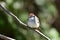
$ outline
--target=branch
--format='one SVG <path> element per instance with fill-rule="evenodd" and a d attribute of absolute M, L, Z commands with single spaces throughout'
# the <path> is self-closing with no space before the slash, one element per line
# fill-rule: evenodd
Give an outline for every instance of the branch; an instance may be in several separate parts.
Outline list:
<path fill-rule="evenodd" d="M 51 39 L 38 30 L 36 28 L 34 31 L 46 38 L 46 39 L 51 40 Z"/>
<path fill-rule="evenodd" d="M 0 33 L 0 38 L 6 40 L 15 40 L 15 39 L 5 36 L 1 34 Z"/>
<path fill-rule="evenodd" d="M 6 12 L 6 14 L 8 14 L 12 16 L 22 25 L 33 30 L 38 33 L 40 34 L 38 35 L 41 35 L 47 39 L 50 40 L 50 38 L 46 36 L 38 30 L 37 29 L 33 29 L 29 27 L 27 26 L 29 25 L 24 24 L 20 19 L 11 12 L 4 7 L 0 4 L 0 8 L 4 9 L 2 10 Z"/>
<path fill-rule="evenodd" d="M 3 8 L 1 9 L 7 13 L 5 14 L 8 14 L 12 16 L 21 24 L 25 26 L 27 26 L 27 25 L 23 23 L 20 19 L 11 12 L 4 7 L 0 4 L 0 8 Z"/>

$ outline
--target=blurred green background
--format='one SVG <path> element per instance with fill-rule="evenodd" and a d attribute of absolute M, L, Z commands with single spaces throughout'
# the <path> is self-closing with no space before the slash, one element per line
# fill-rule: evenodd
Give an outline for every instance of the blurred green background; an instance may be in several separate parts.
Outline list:
<path fill-rule="evenodd" d="M 34 0 L 35 2 L 39 6 L 39 8 L 41 8 L 42 12 L 39 12 L 38 17 L 39 17 L 41 24 L 41 27 L 42 29 L 41 29 L 43 33 L 52 39 L 51 40 L 60 40 L 60 34 L 57 28 L 58 26 L 56 28 L 55 25 L 52 24 L 55 24 L 56 19 L 57 19 L 59 14 L 58 14 L 58 11 L 55 4 L 55 0 Z M 46 40 L 44 37 L 31 30 L 31 29 L 28 29 L 27 30 L 25 28 L 23 28 L 23 26 L 19 24 L 13 17 L 7 14 L 5 14 L 5 12 L 3 10 L 0 10 L 0 33 L 10 37 L 15 38 L 16 40 Z M 14 13 L 21 21 L 24 22 L 25 24 L 27 24 L 28 12 L 25 7 L 27 6 L 25 5 L 26 1 L 28 2 L 27 0 L 0 0 L 0 1 L 7 9 L 10 10 L 12 13 Z M 60 23 L 60 21 L 58 21 Z M 32 0 L 33 1 L 33 0 Z M 41 7 L 40 7 L 41 6 Z M 58 20 L 59 20 L 59 19 Z M 59 28 L 60 29 L 60 28 Z"/>

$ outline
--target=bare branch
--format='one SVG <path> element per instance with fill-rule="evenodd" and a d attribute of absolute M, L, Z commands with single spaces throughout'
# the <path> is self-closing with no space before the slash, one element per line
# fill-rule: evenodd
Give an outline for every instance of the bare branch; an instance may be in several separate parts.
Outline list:
<path fill-rule="evenodd" d="M 0 38 L 6 40 L 15 40 L 15 39 L 5 36 L 1 34 L 0 33 Z"/>
<path fill-rule="evenodd" d="M 5 14 L 8 14 L 12 16 L 21 24 L 25 26 L 27 26 L 27 25 L 23 23 L 20 19 L 11 12 L 4 7 L 0 4 L 0 8 L 3 8 L 1 9 L 7 13 Z"/>
<path fill-rule="evenodd" d="M 0 4 L 0 8 L 4 9 L 2 10 L 6 12 L 6 14 L 8 14 L 14 17 L 19 23 L 28 28 L 32 29 L 32 28 L 28 27 L 28 25 L 24 24 L 20 19 L 11 12 L 4 7 Z M 38 30 L 37 29 L 33 29 L 35 32 L 39 33 L 39 35 L 41 35 L 47 39 L 48 40 L 50 40 L 49 37 L 46 36 Z"/>
<path fill-rule="evenodd" d="M 50 40 L 50 38 L 45 35 L 41 32 L 39 30 L 35 29 L 35 31 L 47 39 Z"/>

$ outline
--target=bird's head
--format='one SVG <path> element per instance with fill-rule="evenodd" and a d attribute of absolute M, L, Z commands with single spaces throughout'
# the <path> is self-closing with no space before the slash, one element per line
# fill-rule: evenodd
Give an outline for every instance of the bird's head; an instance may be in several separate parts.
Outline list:
<path fill-rule="evenodd" d="M 28 16 L 34 16 L 36 15 L 32 12 L 28 14 L 30 15 Z"/>

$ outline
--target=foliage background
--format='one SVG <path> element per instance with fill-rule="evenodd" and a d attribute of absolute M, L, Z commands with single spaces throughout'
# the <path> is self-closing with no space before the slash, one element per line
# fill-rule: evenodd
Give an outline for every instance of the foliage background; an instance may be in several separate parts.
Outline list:
<path fill-rule="evenodd" d="M 7 14 L 6 16 L 5 12 L 3 12 L 2 10 L 0 10 L 0 33 L 10 37 L 15 38 L 16 40 L 47 40 L 45 38 L 33 31 L 32 30 L 28 29 L 27 30 L 25 28 L 23 28 L 23 26 L 19 24 L 14 18 Z M 41 27 L 42 29 L 41 29 L 43 33 L 52 39 L 51 40 L 60 40 L 60 34 L 58 30 L 52 24 L 54 23 L 58 16 L 58 11 L 55 4 L 55 0 L 35 0 L 36 4 L 42 9 L 42 12 L 39 12 L 38 16 L 39 16 L 39 18 L 41 23 Z M 26 8 L 25 8 L 25 0 L 0 0 L 2 4 L 4 5 L 5 7 L 13 13 L 22 21 L 27 24 L 27 18 L 28 18 L 28 11 L 26 10 Z M 60 21 L 58 21 L 59 23 Z M 41 7 L 40 6 L 41 6 Z M 59 20 L 59 19 L 58 19 Z"/>

